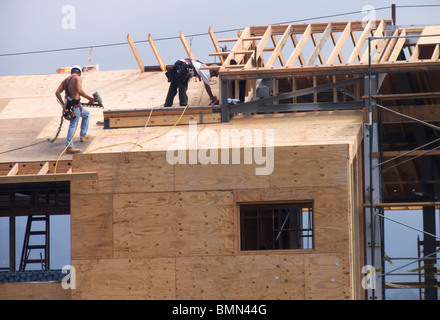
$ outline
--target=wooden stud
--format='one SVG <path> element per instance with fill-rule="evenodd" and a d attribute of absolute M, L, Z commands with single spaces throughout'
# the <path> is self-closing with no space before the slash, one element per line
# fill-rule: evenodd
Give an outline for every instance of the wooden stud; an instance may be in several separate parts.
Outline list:
<path fill-rule="evenodd" d="M 403 29 L 400 35 L 402 36 L 402 37 L 398 39 L 398 40 L 394 48 L 388 61 L 397 61 L 397 59 L 401 52 L 406 41 L 406 38 L 403 36 L 406 36 L 406 31 L 404 30 Z"/>
<path fill-rule="evenodd" d="M 180 38 L 183 45 L 186 51 L 189 58 L 191 59 L 195 59 L 190 47 L 183 33 L 184 32 L 180 32 Z"/>
<path fill-rule="evenodd" d="M 343 59 L 342 57 L 341 50 L 351 31 L 351 23 L 349 22 L 345 28 L 341 36 L 337 42 L 334 49 L 331 54 L 328 60 L 327 59 L 327 64 L 333 64 L 337 57 L 339 56 L 340 62 L 343 63 Z"/>
<path fill-rule="evenodd" d="M 281 55 L 281 51 L 285 44 L 287 40 L 291 34 L 292 27 L 289 25 L 283 35 L 279 42 L 277 43 L 275 48 L 271 56 L 268 60 L 265 66 L 269 68 L 273 66 L 277 58 Z M 284 64 L 283 61 L 285 59 L 282 59 L 281 63 Z M 277 41 L 275 37 L 274 43 Z M 271 38 L 274 39 L 274 36 Z"/>
<path fill-rule="evenodd" d="M 303 34 L 301 38 L 301 39 L 286 63 L 286 66 L 290 66 L 291 67 L 302 52 L 302 50 L 304 47 L 311 34 L 311 25 L 309 24 L 307 28 Z"/>
<path fill-rule="evenodd" d="M 269 26 L 266 31 L 262 38 L 257 46 L 256 50 L 247 62 L 245 66 L 245 69 L 248 69 L 253 67 L 253 63 L 252 59 L 253 57 L 257 63 L 259 59 L 260 58 L 264 48 L 266 45 L 272 34 L 272 28 Z"/>
<path fill-rule="evenodd" d="M 440 45 L 438 43 L 435 47 L 434 51 L 433 52 L 433 56 L 432 54 L 431 60 L 433 60 L 434 61 L 439 59 L 440 47 L 439 49 Z"/>
<path fill-rule="evenodd" d="M 223 56 L 224 52 L 223 53 L 220 47 L 221 46 L 219 46 L 212 28 L 211 25 L 208 30 L 209 36 L 210 34 L 211 41 L 212 41 L 217 54 L 219 54 L 219 58 L 222 65 L 224 63 L 225 59 Z"/>
<path fill-rule="evenodd" d="M 127 40 L 131 48 L 137 62 L 141 71 L 141 72 L 145 72 L 145 68 L 139 55 L 132 39 L 130 35 L 131 34 L 127 34 Z"/>
<path fill-rule="evenodd" d="M 10 170 L 7 175 L 8 176 L 15 176 L 18 172 L 19 168 L 19 164 L 17 163 L 15 163 L 13 167 Z"/>
<path fill-rule="evenodd" d="M 353 51 L 347 62 L 349 64 L 353 64 L 356 60 L 357 59 L 362 60 L 361 51 L 371 31 L 371 22 L 370 20 L 364 29 L 364 30 L 358 42 L 357 42 Z"/>
<path fill-rule="evenodd" d="M 332 30 L 332 26 L 329 22 L 326 29 L 321 36 L 320 40 L 316 43 L 315 49 L 313 51 L 306 64 L 309 65 L 313 65 L 316 59 L 319 55 L 322 64 L 325 63 L 322 56 L 322 49 Z M 315 39 L 313 34 L 311 39 Z"/>
<path fill-rule="evenodd" d="M 166 68 L 160 56 L 156 46 L 152 37 L 150 33 L 148 36 L 148 40 L 156 58 L 162 71 L 166 71 Z"/>
<path fill-rule="evenodd" d="M 385 25 L 383 19 L 377 28 L 374 34 L 374 37 L 379 37 L 383 36 Z M 367 63 L 369 58 L 368 59 L 369 54 L 368 49 L 367 49 L 364 54 L 361 61 L 363 63 Z M 373 51 L 373 47 L 374 49 L 377 45 L 378 41 L 379 40 L 375 39 L 371 41 L 371 54 Z"/>
<path fill-rule="evenodd" d="M 45 163 L 41 168 L 37 174 L 39 175 L 43 175 L 48 173 L 49 169 L 49 162 L 45 162 Z"/>

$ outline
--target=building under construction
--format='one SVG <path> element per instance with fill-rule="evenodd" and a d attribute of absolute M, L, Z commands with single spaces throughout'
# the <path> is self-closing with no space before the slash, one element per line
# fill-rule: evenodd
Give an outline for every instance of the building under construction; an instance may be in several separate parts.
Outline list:
<path fill-rule="evenodd" d="M 191 81 L 188 89 L 189 103 L 187 107 L 162 108 L 169 85 L 165 78 L 166 65 L 163 61 L 151 35 L 149 41 L 159 66 L 146 68 L 129 35 L 127 40 L 139 65 L 137 70 L 83 72 L 85 92 L 99 91 L 105 108 L 90 108 L 90 141 L 74 144 L 84 152 L 72 156 L 63 154 L 67 132 L 66 124 L 55 141 L 53 137 L 60 124 L 60 109 L 54 97 L 54 91 L 67 74 L 56 74 L 0 77 L 0 219 L 7 224 L 7 263 L 0 266 L 0 299 L 306 299 L 384 299 L 385 288 L 418 288 L 423 299 L 437 299 L 438 286 L 436 261 L 439 244 L 435 226 L 440 180 L 439 126 L 440 118 L 440 26 L 397 26 L 390 20 L 379 20 L 281 25 L 249 26 L 238 32 L 235 38 L 217 39 L 214 30 L 209 28 L 216 64 L 207 64 L 206 69 L 218 69 L 219 76 L 211 80 L 211 88 L 221 103 L 212 107 L 202 82 Z M 423 212 L 424 236 L 420 241 L 420 257 L 417 261 L 419 280 L 400 283 L 384 281 L 385 210 L 419 209 Z M 63 270 L 51 268 L 50 219 L 58 215 L 70 215 L 70 269 Z M 18 218 L 28 221 L 23 241 L 17 241 Z M 28 111 L 30 100 L 44 110 L 45 117 Z M 183 34 L 181 41 L 189 57 L 194 58 Z M 231 50 L 224 50 L 220 44 L 227 42 Z"/>

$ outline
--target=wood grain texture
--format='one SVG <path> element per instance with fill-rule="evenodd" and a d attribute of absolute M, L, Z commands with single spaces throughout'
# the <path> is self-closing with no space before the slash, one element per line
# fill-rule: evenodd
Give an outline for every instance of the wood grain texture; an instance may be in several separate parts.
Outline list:
<path fill-rule="evenodd" d="M 234 238 L 233 197 L 231 192 L 180 192 L 176 193 L 160 193 L 121 195 L 115 196 L 114 225 L 114 257 L 169 257 L 187 255 L 195 255 L 200 256 L 218 254 L 231 254 L 234 250 Z"/>

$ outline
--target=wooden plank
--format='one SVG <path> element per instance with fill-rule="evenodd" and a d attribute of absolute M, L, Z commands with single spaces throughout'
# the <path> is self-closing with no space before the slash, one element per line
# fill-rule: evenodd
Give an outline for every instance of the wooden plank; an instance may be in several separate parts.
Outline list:
<path fill-rule="evenodd" d="M 202 191 L 200 192 L 150 193 L 116 194 L 114 198 L 113 232 L 114 238 L 114 258 L 140 258 L 217 255 L 234 254 L 234 208 L 232 191 Z"/>
<path fill-rule="evenodd" d="M 374 37 L 382 37 L 385 30 L 385 25 L 383 20 L 382 20 L 376 30 L 375 29 Z M 363 63 L 367 63 L 369 59 L 369 56 L 368 47 L 365 51 L 361 61 Z M 374 48 L 376 47 L 379 40 L 377 39 L 375 39 L 371 41 L 371 50 L 370 54 L 374 53 Z"/>
<path fill-rule="evenodd" d="M 349 22 L 342 33 L 331 54 L 326 63 L 329 64 L 333 64 L 337 57 L 341 55 L 341 52 L 342 48 L 351 32 L 351 22 Z M 343 63 L 342 59 L 340 63 Z"/>
<path fill-rule="evenodd" d="M 141 71 L 141 72 L 145 72 L 145 68 L 140 57 L 132 39 L 129 33 L 127 35 L 127 40 L 134 55 L 139 67 Z"/>
<path fill-rule="evenodd" d="M 14 283 L 0 283 L 0 300 L 71 300 L 71 291 L 63 289 L 61 282 L 35 283 L 21 283 L 18 282 Z"/>
<path fill-rule="evenodd" d="M 71 222 L 71 260 L 82 259 L 90 259 L 94 256 L 95 259 L 106 258 L 113 258 L 113 207 L 110 193 L 106 194 L 79 194 L 75 192 L 77 187 L 73 184 L 71 190 L 71 203 L 72 203 L 70 216 Z"/>
<path fill-rule="evenodd" d="M 266 63 L 265 67 L 270 68 L 273 66 L 278 57 L 282 54 L 282 50 L 284 46 L 291 34 L 292 29 L 293 28 L 289 25 L 283 35 L 279 42 L 276 45 L 275 49 L 270 57 Z M 284 65 L 283 61 L 282 60 L 282 65 Z"/>
<path fill-rule="evenodd" d="M 182 257 L 176 258 L 176 299 L 213 299 L 217 300 L 252 299 L 260 300 L 265 299 L 304 299 L 304 255 L 299 253 L 279 254 L 272 252 L 266 254 L 233 256 Z"/>
<path fill-rule="evenodd" d="M 189 58 L 191 59 L 195 59 L 190 46 L 189 45 L 183 33 L 184 32 L 180 32 L 180 36 L 179 36 L 182 43 Z"/>
<path fill-rule="evenodd" d="M 150 33 L 148 36 L 148 41 L 158 62 L 161 70 L 163 71 L 167 71 L 166 70 L 165 64 L 164 64 L 156 46 L 152 37 Z"/>
<path fill-rule="evenodd" d="M 240 50 L 247 49 L 249 48 L 243 44 L 244 39 L 250 35 L 250 27 L 246 27 L 244 31 L 243 31 L 238 39 L 235 44 L 230 53 L 227 57 L 225 61 L 222 66 L 222 70 L 225 66 L 230 66 L 231 64 L 231 60 L 236 60 L 237 64 L 241 64 L 244 57 L 244 55 L 238 56 L 237 56 L 233 53 Z"/>
<path fill-rule="evenodd" d="M 274 163 L 274 170 L 270 177 L 270 187 L 288 187 L 300 185 L 305 187 L 318 185 L 323 186 L 347 186 L 346 167 L 344 163 L 348 162 L 348 154 L 349 150 L 348 145 L 342 145 L 300 146 L 280 147 L 276 149 Z"/>
<path fill-rule="evenodd" d="M 175 191 L 182 191 L 220 190 L 239 189 L 243 189 L 247 188 L 251 185 L 257 188 L 269 188 L 269 175 L 256 175 L 257 168 L 264 168 L 270 164 L 268 159 L 266 164 L 258 165 L 256 163 L 246 164 L 244 162 L 245 152 L 252 152 L 252 149 L 243 150 L 235 148 L 217 149 L 203 149 L 204 141 L 200 139 L 198 142 L 200 151 L 196 151 L 191 150 L 186 152 L 187 164 L 175 164 Z M 216 160 L 213 153 L 212 159 L 217 163 L 202 166 L 199 159 L 211 152 L 217 152 Z M 228 157 L 226 163 L 221 164 L 222 150 Z M 190 164 L 189 157 L 194 157 L 197 154 L 197 164 Z M 232 159 L 238 163 L 234 164 Z"/>
<path fill-rule="evenodd" d="M 348 259 L 342 254 L 309 254 L 304 256 L 304 267 L 306 271 L 305 274 L 305 299 L 308 300 L 314 299 L 325 300 L 347 300 L 351 298 L 350 293 L 350 283 L 349 279 L 346 275 L 348 268 Z"/>
<path fill-rule="evenodd" d="M 307 41 L 310 37 L 311 33 L 311 25 L 309 25 L 302 36 L 297 46 L 295 46 L 295 48 L 288 60 L 287 59 L 286 65 L 291 67 L 299 56 L 302 54 L 302 51 Z"/>
<path fill-rule="evenodd" d="M 321 36 L 321 37 L 317 43 L 314 50 L 313 51 L 306 64 L 307 65 L 313 65 L 316 59 L 321 53 L 323 46 L 324 48 L 325 43 L 330 35 L 330 34 L 332 31 L 332 25 L 330 22 L 327 26 L 327 27 Z"/>
<path fill-rule="evenodd" d="M 409 60 L 411 61 L 415 61 L 419 60 L 419 47 L 417 44 L 414 48 L 414 51 L 413 51 Z"/>
<path fill-rule="evenodd" d="M 75 155 L 74 167 L 74 171 L 89 170 L 96 170 L 99 174 L 99 179 L 95 181 L 73 181 L 71 184 L 71 194 L 100 194 L 104 193 L 108 194 L 112 192 L 119 193 L 144 192 L 151 192 L 174 191 L 174 166 L 168 163 L 167 156 L 165 151 L 150 152 L 132 152 L 121 155 L 118 147 L 117 152 L 111 152 L 91 154 L 83 154 Z M 114 182 L 115 176 L 120 161 L 119 173 Z M 129 144 L 128 149 L 133 145 Z M 113 190 L 113 183 L 116 184 Z"/>
<path fill-rule="evenodd" d="M 388 39 L 386 48 L 380 60 L 381 61 L 389 61 L 390 57 L 394 47 L 395 47 L 397 40 L 397 38 L 391 38 L 393 39 Z M 399 34 L 399 29 L 396 29 L 393 35 L 393 37 L 397 37 Z"/>
<path fill-rule="evenodd" d="M 440 26 L 425 26 L 420 35 L 424 36 L 419 38 L 417 44 L 420 45 L 426 45 L 439 44 L 440 42 Z"/>
<path fill-rule="evenodd" d="M 208 30 L 208 32 L 217 54 L 219 54 L 219 58 L 222 65 L 224 63 L 225 59 L 223 56 L 224 52 L 222 52 L 220 46 L 219 46 L 212 28 L 211 25 Z"/>
<path fill-rule="evenodd" d="M 173 300 L 175 299 L 175 264 L 174 259 L 159 258 L 157 259 L 101 259 L 92 261 L 92 267 L 88 268 L 90 260 L 73 260 L 71 264 L 75 266 L 77 275 L 77 283 L 84 283 L 80 290 L 72 290 L 72 298 L 80 300 Z M 86 281 L 82 281 L 87 272 Z"/>
<path fill-rule="evenodd" d="M 6 176 L 11 177 L 11 176 L 15 176 L 18 172 L 19 168 L 19 164 L 17 163 L 14 164 L 14 165 L 9 171 Z"/>
<path fill-rule="evenodd" d="M 253 58 L 256 63 L 260 59 L 264 49 L 272 34 L 272 28 L 268 27 L 265 33 L 260 41 L 257 46 L 256 50 L 251 56 L 246 63 L 244 68 L 246 69 L 253 68 Z"/>
<path fill-rule="evenodd" d="M 405 35 L 406 37 L 406 33 L 405 29 L 403 29 L 400 35 L 403 38 L 399 38 L 388 60 L 389 61 L 394 62 L 392 61 L 397 61 L 398 56 L 399 58 L 400 52 L 401 52 L 406 41 Z"/>
<path fill-rule="evenodd" d="M 439 59 L 440 53 L 440 44 L 437 44 L 435 47 L 435 48 L 432 55 L 431 60 L 435 61 Z"/>
<path fill-rule="evenodd" d="M 163 115 L 151 116 L 147 126 L 169 126 L 173 125 L 178 122 L 179 125 L 186 125 L 190 123 L 188 122 L 194 121 L 201 124 L 214 123 L 221 123 L 221 114 L 217 113 L 209 114 L 201 113 L 199 114 L 186 114 L 182 116 L 180 115 Z M 122 118 L 109 118 L 109 128 L 139 127 L 145 126 L 148 117 L 126 117 Z"/>
<path fill-rule="evenodd" d="M 39 175 L 43 175 L 48 173 L 49 171 L 49 162 L 45 162 L 43 166 L 41 168 L 37 174 Z M 72 172 L 67 172 L 70 173 Z"/>
<path fill-rule="evenodd" d="M 0 184 L 19 183 L 47 182 L 64 181 L 89 180 L 97 180 L 98 176 L 96 172 L 82 172 L 76 173 L 66 174 L 62 173 L 41 175 L 37 174 L 31 174 L 11 176 L 0 176 Z"/>
<path fill-rule="evenodd" d="M 356 59 L 359 59 L 359 61 L 362 61 L 361 51 L 371 31 L 371 26 L 372 22 L 370 20 L 367 25 L 366 25 L 364 29 L 351 54 L 347 62 L 348 64 L 352 64 L 355 63 Z"/>

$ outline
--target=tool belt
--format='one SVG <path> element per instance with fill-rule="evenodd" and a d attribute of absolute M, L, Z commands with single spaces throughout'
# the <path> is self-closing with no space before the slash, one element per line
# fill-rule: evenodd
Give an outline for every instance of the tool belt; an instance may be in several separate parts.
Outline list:
<path fill-rule="evenodd" d="M 69 121 L 75 118 L 76 118 L 76 111 L 75 109 L 81 106 L 79 100 L 73 100 L 68 97 L 67 100 L 66 106 L 65 106 L 63 115 L 64 119 L 69 120 Z"/>

